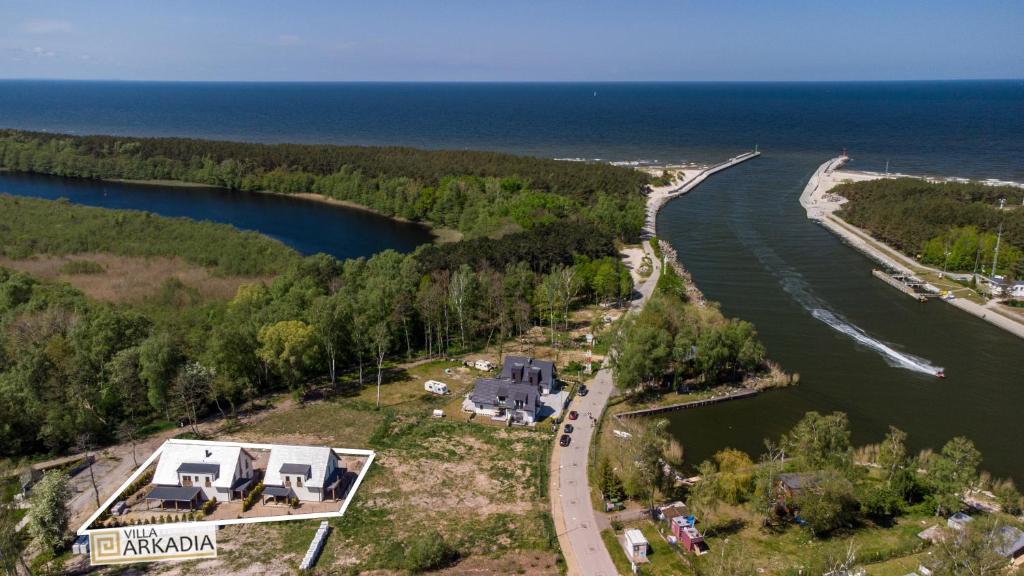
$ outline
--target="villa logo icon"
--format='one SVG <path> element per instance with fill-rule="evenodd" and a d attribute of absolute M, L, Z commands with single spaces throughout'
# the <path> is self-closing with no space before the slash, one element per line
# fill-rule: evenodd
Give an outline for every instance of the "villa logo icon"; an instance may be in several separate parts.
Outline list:
<path fill-rule="evenodd" d="M 90 542 L 91 560 L 94 565 L 121 558 L 120 530 L 109 530 L 90 534 Z"/>

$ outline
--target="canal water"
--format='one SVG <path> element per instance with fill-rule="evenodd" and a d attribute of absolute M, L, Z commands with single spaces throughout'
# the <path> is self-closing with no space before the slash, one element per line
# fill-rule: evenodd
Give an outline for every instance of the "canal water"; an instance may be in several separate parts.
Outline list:
<path fill-rule="evenodd" d="M 165 216 L 184 217 L 233 225 L 240 229 L 257 231 L 279 240 L 306 255 L 323 252 L 341 259 L 363 257 L 388 249 L 410 252 L 420 245 L 431 242 L 433 237 L 427 228 L 417 224 L 400 222 L 366 211 L 280 195 L 239 192 L 218 188 L 145 185 L 5 172 L 0 172 L 0 193 L 51 199 L 65 198 L 74 203 L 107 208 L 142 210 Z"/>
<path fill-rule="evenodd" d="M 906 431 L 912 448 L 938 447 L 957 434 L 972 438 L 984 456 L 984 468 L 998 475 L 1011 475 L 1024 481 L 1024 341 L 939 301 L 919 303 L 872 277 L 872 262 L 807 217 L 797 198 L 824 157 L 820 154 L 770 153 L 716 175 L 689 194 L 668 204 L 658 217 L 658 234 L 672 244 L 706 296 L 721 303 L 724 314 L 754 322 L 771 358 L 800 376 L 800 385 L 743 400 L 670 414 L 672 429 L 685 446 L 687 463 L 694 466 L 724 446 L 737 447 L 755 456 L 762 451 L 764 438 L 776 439 L 808 411 L 848 413 L 856 445 L 880 441 L 891 423 Z M 930 367 L 944 367 L 947 378 L 941 380 L 930 373 Z"/>

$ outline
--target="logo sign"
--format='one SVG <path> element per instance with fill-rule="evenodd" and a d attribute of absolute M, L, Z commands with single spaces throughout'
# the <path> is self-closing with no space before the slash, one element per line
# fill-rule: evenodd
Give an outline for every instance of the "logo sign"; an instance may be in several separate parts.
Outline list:
<path fill-rule="evenodd" d="M 99 565 L 174 560 L 213 558 L 217 556 L 216 541 L 216 528 L 213 524 L 190 526 L 139 526 L 94 530 L 89 532 L 90 560 L 93 566 Z"/>

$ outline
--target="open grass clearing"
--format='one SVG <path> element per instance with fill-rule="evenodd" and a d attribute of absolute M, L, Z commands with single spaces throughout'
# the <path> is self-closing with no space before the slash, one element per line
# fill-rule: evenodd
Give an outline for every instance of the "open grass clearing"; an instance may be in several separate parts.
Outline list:
<path fill-rule="evenodd" d="M 23 259 L 0 257 L 0 267 L 20 271 L 45 280 L 66 282 L 90 298 L 107 302 L 137 304 L 153 298 L 159 298 L 170 280 L 186 288 L 193 290 L 196 297 L 201 301 L 233 298 L 240 285 L 257 282 L 270 282 L 271 276 L 250 277 L 214 275 L 210 269 L 187 262 L 180 258 L 128 256 L 120 256 L 104 252 L 62 256 L 38 255 Z M 100 268 L 82 273 L 68 273 L 69 271 L 86 270 L 84 263 L 92 263 Z"/>

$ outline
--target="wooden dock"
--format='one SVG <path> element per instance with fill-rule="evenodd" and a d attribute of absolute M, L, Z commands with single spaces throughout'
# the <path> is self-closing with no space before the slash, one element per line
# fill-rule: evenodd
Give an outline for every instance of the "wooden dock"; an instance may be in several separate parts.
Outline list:
<path fill-rule="evenodd" d="M 615 418 L 628 418 L 653 415 L 671 411 L 696 408 L 739 399 L 749 397 L 758 394 L 761 390 L 753 389 L 745 389 L 720 396 L 699 400 L 674 404 L 666 406 L 644 409 L 616 414 Z"/>
<path fill-rule="evenodd" d="M 920 279 L 914 276 L 899 274 L 891 274 L 879 269 L 872 269 L 872 275 L 900 291 L 901 292 L 916 299 L 921 302 L 925 302 L 929 298 L 939 296 L 927 291 L 919 291 L 918 288 L 924 289 L 927 283 Z"/>

